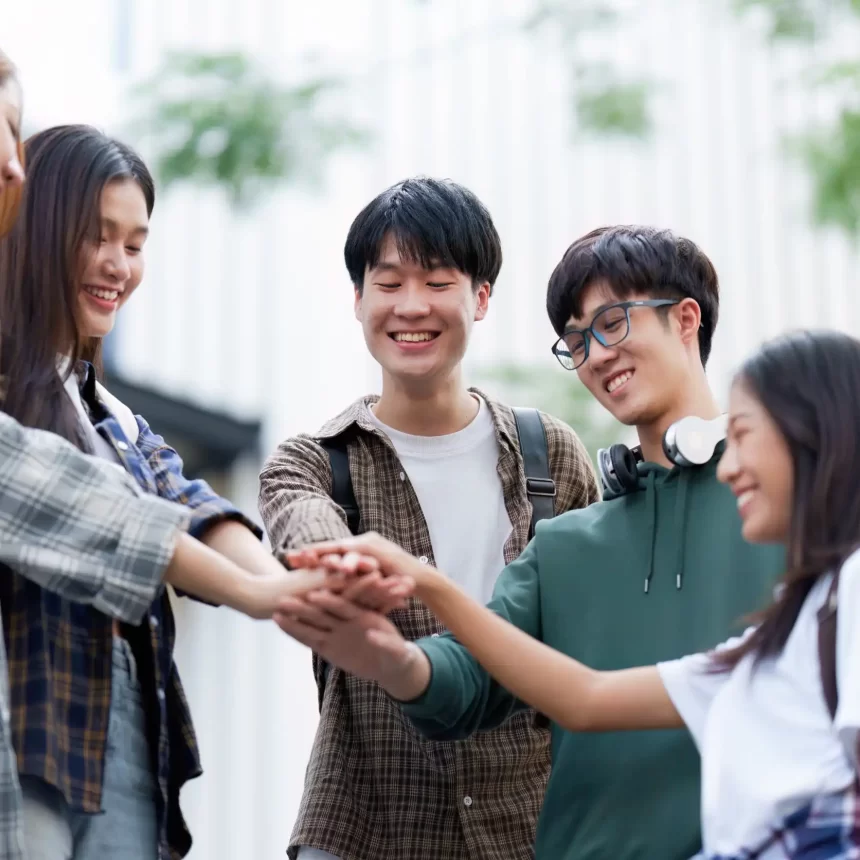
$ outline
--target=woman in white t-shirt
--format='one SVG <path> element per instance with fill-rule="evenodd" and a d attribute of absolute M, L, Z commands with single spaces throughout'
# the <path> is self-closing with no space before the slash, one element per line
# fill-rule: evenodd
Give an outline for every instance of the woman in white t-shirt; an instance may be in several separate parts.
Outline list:
<path fill-rule="evenodd" d="M 639 730 L 688 726 L 702 754 L 703 856 L 711 860 L 799 860 L 846 860 L 860 857 L 860 789 L 858 785 L 858 730 L 860 718 L 860 450 L 856 440 L 860 421 L 860 341 L 836 332 L 800 332 L 770 342 L 743 365 L 732 388 L 727 443 L 717 474 L 736 494 L 746 540 L 786 545 L 788 570 L 772 604 L 756 618 L 755 626 L 713 651 L 654 666 L 598 673 L 542 644 L 466 597 L 451 581 L 374 535 L 313 548 L 315 553 L 350 550 L 375 557 L 384 573 L 404 575 L 403 594 L 411 587 L 497 680 L 529 704 L 569 731 Z M 838 602 L 835 659 L 838 705 L 832 718 L 825 699 L 819 649 L 819 611 L 829 600 L 831 589 Z M 368 635 L 384 646 L 386 634 L 377 629 Z"/>

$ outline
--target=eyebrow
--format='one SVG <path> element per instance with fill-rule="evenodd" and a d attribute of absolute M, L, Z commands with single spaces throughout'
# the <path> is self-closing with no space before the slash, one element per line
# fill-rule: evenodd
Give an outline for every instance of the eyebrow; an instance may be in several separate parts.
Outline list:
<path fill-rule="evenodd" d="M 119 223 L 112 219 L 103 217 L 101 221 L 102 226 L 115 231 L 120 232 L 121 230 Z M 148 226 L 143 225 L 139 225 L 131 230 L 133 236 L 148 236 L 149 232 Z"/>
<path fill-rule="evenodd" d="M 728 426 L 732 426 L 735 422 L 744 419 L 748 419 L 751 417 L 749 413 L 742 412 L 740 413 L 735 413 L 729 417 Z"/>

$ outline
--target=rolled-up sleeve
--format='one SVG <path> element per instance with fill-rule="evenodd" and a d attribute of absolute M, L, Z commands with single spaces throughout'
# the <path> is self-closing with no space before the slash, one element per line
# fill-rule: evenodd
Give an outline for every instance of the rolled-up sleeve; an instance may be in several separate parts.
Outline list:
<path fill-rule="evenodd" d="M 183 475 L 183 465 L 180 455 L 164 441 L 163 437 L 152 432 L 145 420 L 140 416 L 135 416 L 139 427 L 139 436 L 136 443 L 137 447 L 145 457 L 156 481 L 159 497 L 180 504 L 187 508 L 190 516 L 189 534 L 200 540 L 211 527 L 224 520 L 233 520 L 242 523 L 260 540 L 263 536 L 262 529 L 231 502 L 215 493 L 208 483 L 200 479 L 190 480 Z"/>
<path fill-rule="evenodd" d="M 179 506 L 141 493 L 129 476 L 112 464 L 88 456 L 55 434 L 24 428 L 8 416 L 0 412 L 0 561 L 25 577 L 71 601 L 91 604 L 104 613 L 132 623 L 139 622 L 160 588 L 164 572 L 172 557 L 178 532 L 188 526 L 191 516 Z"/>

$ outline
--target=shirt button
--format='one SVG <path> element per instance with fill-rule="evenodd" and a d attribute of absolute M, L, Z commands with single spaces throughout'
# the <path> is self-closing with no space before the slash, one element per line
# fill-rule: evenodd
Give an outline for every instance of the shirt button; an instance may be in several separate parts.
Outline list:
<path fill-rule="evenodd" d="M 166 696 L 164 689 L 160 688 L 158 688 L 157 692 L 157 696 L 159 700 L 162 704 L 165 700 Z"/>
<path fill-rule="evenodd" d="M 150 617 L 150 624 L 153 629 L 157 629 L 159 626 L 159 621 L 157 617 L 153 615 L 153 616 Z"/>
<path fill-rule="evenodd" d="M 129 446 L 126 442 L 122 441 L 118 441 L 117 444 L 117 448 L 122 451 L 127 451 Z"/>
<path fill-rule="evenodd" d="M 432 635 L 431 633 L 431 638 L 439 638 L 440 633 L 433 633 Z"/>
<path fill-rule="evenodd" d="M 422 555 L 419 559 L 420 563 L 424 564 L 428 564 L 429 558 L 426 556 Z"/>
<path fill-rule="evenodd" d="M 466 796 L 463 801 L 464 805 L 467 807 L 471 807 L 471 806 L 473 802 L 471 797 L 470 796 Z"/>
<path fill-rule="evenodd" d="M 406 479 L 405 471 L 404 473 L 402 470 L 399 474 L 399 477 L 401 481 L 405 481 Z"/>

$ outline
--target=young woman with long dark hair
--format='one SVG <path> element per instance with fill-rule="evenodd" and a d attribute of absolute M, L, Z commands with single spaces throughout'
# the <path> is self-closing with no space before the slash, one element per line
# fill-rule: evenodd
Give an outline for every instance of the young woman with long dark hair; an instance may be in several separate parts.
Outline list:
<path fill-rule="evenodd" d="M 860 450 L 857 440 L 860 414 L 860 342 L 844 334 L 799 332 L 770 341 L 741 367 L 731 391 L 728 439 L 717 473 L 737 498 L 745 539 L 758 543 L 780 543 L 786 547 L 787 570 L 773 601 L 743 635 L 709 652 L 649 667 L 597 672 L 540 643 L 465 596 L 451 581 L 374 535 L 320 545 L 291 555 L 293 564 L 323 563 L 327 553 L 346 553 L 334 566 L 343 572 L 374 557 L 384 573 L 403 576 L 401 595 L 413 589 L 497 682 L 570 732 L 611 731 L 688 727 L 702 753 L 703 856 L 711 860 L 847 860 L 860 856 L 860 789 L 858 785 L 860 709 Z M 330 594 L 311 595 L 320 609 L 356 622 L 379 647 L 395 641 L 384 619 Z"/>
<path fill-rule="evenodd" d="M 3 380 L 2 410 L 25 426 L 50 431 L 127 472 L 141 489 L 187 507 L 191 534 L 231 561 L 228 572 L 242 568 L 285 587 L 284 568 L 259 543 L 259 529 L 203 482 L 184 478 L 180 457 L 137 416 L 104 389 L 98 380 L 102 338 L 112 329 L 117 314 L 143 279 L 144 246 L 154 202 L 154 183 L 144 163 L 130 148 L 86 126 L 65 126 L 38 133 L 25 144 L 28 171 L 17 220 L 0 244 L 0 374 Z M 94 608 L 66 600 L 9 569 L 0 578 L 0 604 L 9 661 L 12 735 L 24 797 L 25 842 L 30 859 L 183 857 L 191 841 L 179 808 L 179 789 L 201 771 L 186 698 L 173 662 L 174 622 L 167 593 L 162 588 L 141 625 L 121 624 Z M 206 594 L 227 596 L 225 591 L 207 584 Z M 242 608 L 262 607 L 259 594 Z"/>

